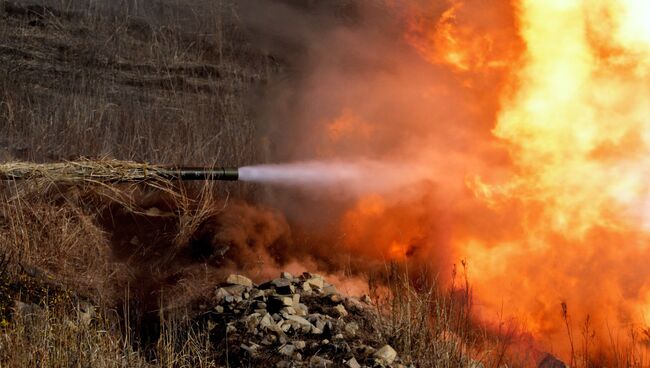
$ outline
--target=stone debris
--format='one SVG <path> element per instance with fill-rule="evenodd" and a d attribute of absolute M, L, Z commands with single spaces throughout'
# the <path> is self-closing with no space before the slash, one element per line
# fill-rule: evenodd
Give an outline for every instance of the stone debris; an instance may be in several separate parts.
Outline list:
<path fill-rule="evenodd" d="M 357 361 L 353 356 L 352 358 L 345 362 L 345 366 L 349 368 L 361 368 L 360 364 Z"/>
<path fill-rule="evenodd" d="M 389 345 L 384 345 L 384 346 L 375 352 L 374 355 L 376 358 L 387 364 L 389 364 L 393 363 L 393 362 L 397 356 L 397 352 Z"/>
<path fill-rule="evenodd" d="M 394 349 L 375 331 L 376 311 L 370 304 L 369 296 L 360 300 L 342 295 L 320 275 L 307 273 L 297 276 L 283 271 L 278 278 L 257 285 L 245 276 L 233 274 L 227 277 L 224 283 L 216 287 L 214 294 L 204 304 L 201 320 L 209 328 L 211 339 L 227 348 L 228 360 L 232 366 L 254 366 L 262 364 L 272 367 L 400 367 L 403 363 Z"/>
<path fill-rule="evenodd" d="M 226 281 L 227 284 L 244 286 L 245 287 L 252 287 L 253 285 L 252 280 L 246 277 L 241 275 L 232 274 L 230 275 L 229 275 Z"/>

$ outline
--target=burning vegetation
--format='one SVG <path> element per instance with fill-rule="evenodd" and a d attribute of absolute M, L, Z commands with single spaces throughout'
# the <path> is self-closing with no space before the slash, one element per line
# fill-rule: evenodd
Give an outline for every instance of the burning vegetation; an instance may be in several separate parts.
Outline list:
<path fill-rule="evenodd" d="M 650 116 L 650 7 L 642 0 L 527 0 L 307 1 L 280 0 L 123 2 L 69 0 L 61 1 L 0 1 L 0 338 L 0 365 L 240 366 L 271 363 L 281 366 L 397 365 L 434 366 L 647 367 L 649 328 L 645 316 L 650 307 L 649 186 L 646 179 Z M 239 166 L 237 183 L 180 182 L 164 168 L 143 163 L 192 167 Z M 322 274 L 343 292 L 321 286 L 311 290 L 312 273 Z M 346 294 L 373 294 L 366 304 Z M 390 362 L 374 351 L 385 346 Z"/>

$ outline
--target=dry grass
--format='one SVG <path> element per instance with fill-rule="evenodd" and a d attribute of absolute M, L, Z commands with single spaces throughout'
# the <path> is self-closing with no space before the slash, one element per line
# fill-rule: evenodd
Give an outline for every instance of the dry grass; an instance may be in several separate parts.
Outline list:
<path fill-rule="evenodd" d="M 107 159 L 103 160 L 83 160 L 41 164 L 28 162 L 8 162 L 0 164 L 0 180 L 11 180 L 48 181 L 53 184 L 62 183 L 94 183 L 98 184 L 107 183 L 156 181 L 165 181 L 164 176 L 159 174 L 163 167 L 132 162 Z"/>
<path fill-rule="evenodd" d="M 104 9 L 83 1 L 59 3 L 65 11 L 52 11 L 47 8 L 17 8 L 0 1 L 0 8 L 6 8 L 0 28 L 0 154 L 8 158 L 37 162 L 69 160 L 79 157 L 102 157 L 177 165 L 238 165 L 256 160 L 255 128 L 245 97 L 253 94 L 257 86 L 263 84 L 274 67 L 268 57 L 250 47 L 232 14 L 235 4 L 229 1 L 210 2 L 195 0 L 189 3 L 162 1 L 147 11 L 130 9 L 126 6 Z"/>
<path fill-rule="evenodd" d="M 471 288 L 465 273 L 457 275 L 455 271 L 451 285 L 444 287 L 430 274 L 425 270 L 421 270 L 415 276 L 408 271 L 407 265 L 391 264 L 381 285 L 387 285 L 387 290 L 382 288 L 374 297 L 378 310 L 382 311 L 378 325 L 388 342 L 398 349 L 406 360 L 418 367 L 435 367 L 439 368 L 466 367 L 477 368 L 530 366 L 535 360 L 525 356 L 519 356 L 508 350 L 513 348 L 514 330 L 496 330 L 476 323 L 473 317 Z"/>

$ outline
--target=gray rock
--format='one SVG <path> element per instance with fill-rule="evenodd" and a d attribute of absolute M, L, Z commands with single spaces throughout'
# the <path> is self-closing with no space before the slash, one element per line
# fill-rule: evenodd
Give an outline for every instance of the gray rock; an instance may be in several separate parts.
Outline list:
<path fill-rule="evenodd" d="M 252 289 L 250 292 L 250 298 L 263 301 L 266 299 L 266 295 L 264 291 L 262 290 L 256 289 Z"/>
<path fill-rule="evenodd" d="M 296 311 L 296 313 L 295 314 L 302 317 L 306 317 L 308 314 L 308 307 L 304 304 L 300 303 L 296 305 L 294 303 L 294 308 Z"/>
<path fill-rule="evenodd" d="M 233 285 L 240 285 L 250 287 L 254 286 L 253 285 L 252 280 L 244 276 L 235 274 L 230 274 L 226 280 L 226 283 Z"/>
<path fill-rule="evenodd" d="M 306 342 L 301 340 L 297 340 L 299 341 L 294 341 L 293 344 L 296 348 L 296 349 L 301 350 L 305 348 L 306 346 Z"/>
<path fill-rule="evenodd" d="M 312 325 L 307 319 L 306 319 L 302 317 L 294 315 L 285 315 L 287 316 L 283 316 L 288 320 L 296 322 L 303 326 L 309 326 L 311 329 Z"/>
<path fill-rule="evenodd" d="M 280 279 L 276 279 L 271 281 L 270 283 L 275 289 L 278 294 L 287 295 L 289 295 L 295 293 L 295 288 L 289 279 L 281 278 Z"/>
<path fill-rule="evenodd" d="M 263 315 L 259 321 L 259 328 L 266 329 L 267 329 L 272 325 L 274 325 L 272 317 L 267 313 L 264 315 Z"/>
<path fill-rule="evenodd" d="M 285 307 L 293 307 L 293 297 L 284 295 L 274 295 L 268 300 L 267 307 L 271 309 L 272 310 L 279 310 Z"/>
<path fill-rule="evenodd" d="M 327 296 L 334 294 L 338 294 L 338 291 L 335 286 L 331 285 L 327 285 L 322 289 L 321 294 Z"/>
<path fill-rule="evenodd" d="M 334 366 L 333 361 L 320 357 L 316 356 L 312 356 L 309 361 L 309 363 L 310 367 L 327 368 L 332 367 Z"/>
<path fill-rule="evenodd" d="M 283 315 L 285 314 L 292 315 L 296 314 L 296 310 L 292 307 L 285 307 L 281 309 L 280 313 Z"/>
<path fill-rule="evenodd" d="M 395 360 L 397 356 L 397 352 L 389 345 L 384 345 L 383 347 L 376 351 L 373 355 L 375 358 L 386 364 L 392 364 L 394 360 Z"/>
<path fill-rule="evenodd" d="M 249 355 L 253 356 L 257 356 L 258 351 L 260 347 L 260 346 L 254 343 L 249 344 L 251 345 L 242 344 L 241 343 L 240 348 L 247 352 Z"/>
<path fill-rule="evenodd" d="M 344 328 L 345 333 L 350 337 L 352 337 L 356 336 L 357 333 L 360 327 L 359 327 L 358 323 L 354 322 L 349 322 L 351 323 L 347 323 Z"/>
<path fill-rule="evenodd" d="M 308 282 L 304 282 L 301 287 L 304 292 L 308 294 L 311 294 L 312 290 L 312 288 Z"/>
<path fill-rule="evenodd" d="M 274 344 L 277 339 L 278 338 L 274 335 L 270 334 L 265 336 L 264 337 L 260 342 L 262 345 L 269 346 Z"/>
<path fill-rule="evenodd" d="M 292 327 L 291 323 L 288 323 L 283 321 L 282 323 L 281 321 L 278 327 L 282 330 L 281 331 L 285 332 L 285 333 L 289 331 Z"/>
<path fill-rule="evenodd" d="M 252 314 L 246 317 L 244 321 L 247 327 L 249 332 L 253 333 L 257 333 L 257 328 L 260 324 L 261 320 L 261 317 L 259 313 L 252 313 Z"/>
<path fill-rule="evenodd" d="M 347 310 L 345 308 L 342 304 L 340 304 L 335 307 L 334 308 L 335 312 L 337 313 L 338 317 L 346 317 L 348 314 Z"/>
<path fill-rule="evenodd" d="M 243 294 L 245 294 L 247 289 L 247 287 L 243 285 L 230 285 L 228 286 L 224 286 L 223 289 L 231 295 L 237 297 L 243 297 Z"/>
<path fill-rule="evenodd" d="M 290 344 L 286 344 L 279 348 L 278 352 L 281 354 L 289 357 L 293 355 L 296 349 L 296 348 L 294 345 Z"/>
<path fill-rule="evenodd" d="M 312 288 L 323 289 L 324 285 L 324 280 L 319 276 L 315 276 L 317 277 L 312 277 L 306 280 L 305 279 L 305 283 L 309 285 Z"/>
<path fill-rule="evenodd" d="M 346 361 L 345 362 L 345 366 L 349 368 L 361 368 L 360 364 L 357 361 L 353 356 L 352 358 Z"/>
<path fill-rule="evenodd" d="M 224 288 L 217 288 L 215 292 L 215 299 L 217 303 L 222 303 L 226 296 L 233 296 Z"/>

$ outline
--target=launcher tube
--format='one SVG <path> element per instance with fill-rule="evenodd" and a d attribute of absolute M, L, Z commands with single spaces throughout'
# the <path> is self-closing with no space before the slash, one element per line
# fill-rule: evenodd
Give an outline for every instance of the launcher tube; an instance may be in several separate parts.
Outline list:
<path fill-rule="evenodd" d="M 163 169 L 158 171 L 158 174 L 164 178 L 171 180 L 181 180 L 185 181 L 202 180 L 238 181 L 239 177 L 239 172 L 238 168 L 219 168 L 215 169 L 195 168 L 176 168 L 172 169 Z"/>

